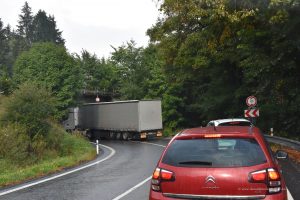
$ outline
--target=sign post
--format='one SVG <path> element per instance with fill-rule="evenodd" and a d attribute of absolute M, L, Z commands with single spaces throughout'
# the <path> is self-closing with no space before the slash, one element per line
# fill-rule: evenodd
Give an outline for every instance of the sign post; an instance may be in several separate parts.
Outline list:
<path fill-rule="evenodd" d="M 95 98 L 96 102 L 100 102 L 100 98 L 98 96 L 97 94 L 96 100 Z"/>
<path fill-rule="evenodd" d="M 246 98 L 246 103 L 248 107 L 248 109 L 246 110 L 244 110 L 244 115 L 246 118 L 250 118 L 251 123 L 254 124 L 256 116 L 257 117 L 259 117 L 259 109 L 255 107 L 257 104 L 257 98 L 254 96 L 250 96 Z"/>
<path fill-rule="evenodd" d="M 259 109 L 253 108 L 249 108 L 249 109 L 244 111 L 245 117 L 247 117 L 250 118 L 248 117 L 254 118 L 255 117 L 259 117 Z"/>
<path fill-rule="evenodd" d="M 248 98 L 247 96 L 246 103 L 248 106 L 249 107 L 255 107 L 257 104 L 257 98 L 254 96 L 249 96 Z"/>

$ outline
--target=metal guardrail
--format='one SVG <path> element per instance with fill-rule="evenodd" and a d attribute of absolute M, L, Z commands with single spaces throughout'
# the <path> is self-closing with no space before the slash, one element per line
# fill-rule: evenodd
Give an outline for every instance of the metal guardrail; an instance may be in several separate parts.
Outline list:
<path fill-rule="evenodd" d="M 282 146 L 287 146 L 289 147 L 297 150 L 300 151 L 300 142 L 298 141 L 293 140 L 289 139 L 276 136 L 264 135 L 267 140 L 267 141 L 277 144 L 284 145 Z"/>

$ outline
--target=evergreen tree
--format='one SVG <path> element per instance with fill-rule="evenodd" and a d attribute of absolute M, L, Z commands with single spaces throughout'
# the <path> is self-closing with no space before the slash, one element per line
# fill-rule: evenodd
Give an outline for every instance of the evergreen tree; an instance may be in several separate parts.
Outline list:
<path fill-rule="evenodd" d="M 8 72 L 7 63 L 8 65 L 9 44 L 8 46 L 8 28 L 3 26 L 3 23 L 0 17 L 0 76 L 2 76 Z"/>
<path fill-rule="evenodd" d="M 59 29 L 57 29 L 56 22 L 54 18 L 54 16 L 47 16 L 46 12 L 42 10 L 39 10 L 37 14 L 35 16 L 33 20 L 33 42 L 52 42 L 56 44 L 60 44 L 64 45 L 65 42 L 61 35 L 62 31 L 59 31 Z"/>
<path fill-rule="evenodd" d="M 9 41 L 10 27 L 8 26 L 4 28 L 3 25 L 3 23 L 0 17 L 0 94 L 8 95 L 11 91 L 12 84 L 9 76 L 11 71 L 10 64 L 11 58 L 10 60 Z"/>
<path fill-rule="evenodd" d="M 24 38 L 28 47 L 31 46 L 32 42 L 32 37 L 33 29 L 32 25 L 33 21 L 33 16 L 31 11 L 31 7 L 29 6 L 27 2 L 26 1 L 22 9 L 21 10 L 22 13 L 19 15 L 19 19 L 17 27 L 17 33 Z"/>

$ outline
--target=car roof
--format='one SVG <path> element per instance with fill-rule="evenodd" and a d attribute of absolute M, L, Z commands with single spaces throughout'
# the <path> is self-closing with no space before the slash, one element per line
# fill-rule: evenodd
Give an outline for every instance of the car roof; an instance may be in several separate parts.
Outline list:
<path fill-rule="evenodd" d="M 213 120 L 208 123 L 215 122 L 213 123 L 217 126 L 218 124 L 232 122 L 238 122 L 236 121 L 241 122 L 249 122 L 250 124 L 250 121 L 246 119 L 242 118 L 232 118 L 228 119 L 223 119 Z"/>
<path fill-rule="evenodd" d="M 177 135 L 177 139 L 199 138 L 203 138 L 203 136 L 212 136 L 217 135 L 223 137 L 241 137 L 252 138 L 258 136 L 256 135 L 261 135 L 261 134 L 260 130 L 256 127 L 252 126 L 253 127 L 247 126 L 208 126 L 210 127 L 205 127 L 193 128 L 184 130 L 179 134 Z"/>

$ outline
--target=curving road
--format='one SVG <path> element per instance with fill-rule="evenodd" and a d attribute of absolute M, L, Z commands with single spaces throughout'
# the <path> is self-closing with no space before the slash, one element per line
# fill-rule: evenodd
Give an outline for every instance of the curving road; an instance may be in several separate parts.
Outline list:
<path fill-rule="evenodd" d="M 106 145 L 101 147 L 101 156 L 98 157 L 96 162 L 87 163 L 83 168 L 76 168 L 75 172 L 67 174 L 61 173 L 61 177 L 51 176 L 41 180 L 39 184 L 28 187 L 28 185 L 36 182 L 27 183 L 20 186 L 0 190 L 0 199 L 11 200 L 68 200 L 120 200 L 144 200 L 148 199 L 150 184 L 150 177 L 161 154 L 168 140 L 164 139 L 160 140 L 155 140 L 147 142 L 139 142 L 103 141 L 100 143 Z M 294 183 L 287 180 L 288 186 Z M 300 199 L 300 196 L 295 197 L 293 193 L 294 199 Z M 25 187 L 19 191 L 20 187 Z"/>
<path fill-rule="evenodd" d="M 37 200 L 44 199 L 77 200 L 100 200 L 110 200 L 115 199 L 131 188 L 135 186 L 139 183 L 150 177 L 161 154 L 164 147 L 145 144 L 137 142 L 101 141 L 101 143 L 110 147 L 115 150 L 115 154 L 110 158 L 100 163 L 73 173 L 21 190 L 0 196 L 0 199 L 11 200 Z M 121 198 L 123 199 L 147 199 L 149 191 L 149 181 L 136 190 Z M 111 154 L 111 150 L 105 147 L 101 147 L 102 152 L 98 159 L 100 160 Z M 16 188 L 10 188 L 5 190 L 0 190 L 0 195 L 5 192 Z M 134 194 L 134 198 L 130 196 Z"/>

